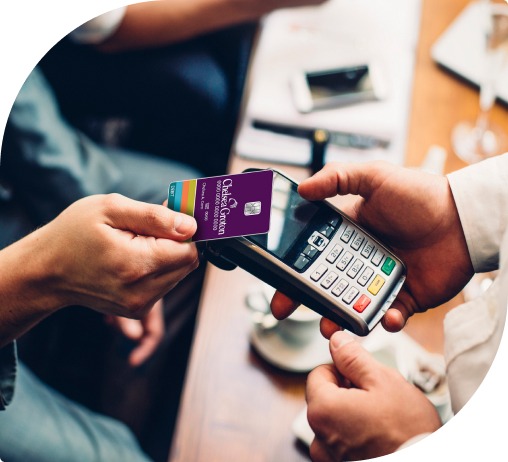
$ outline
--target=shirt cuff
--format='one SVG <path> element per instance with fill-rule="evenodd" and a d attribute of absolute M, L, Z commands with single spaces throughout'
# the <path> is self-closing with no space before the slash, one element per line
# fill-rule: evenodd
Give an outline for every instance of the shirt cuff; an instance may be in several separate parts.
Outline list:
<path fill-rule="evenodd" d="M 485 272 L 497 269 L 499 264 L 499 252 L 501 241 L 508 224 L 508 154 L 491 158 L 449 174 L 448 179 L 457 208 L 465 236 L 470 256 L 475 272 Z"/>
<path fill-rule="evenodd" d="M 125 15 L 126 7 L 122 7 L 117 9 L 110 11 L 90 20 L 77 28 L 69 34 L 70 39 L 75 42 L 83 44 L 98 44 L 103 42 L 116 32 Z"/>
<path fill-rule="evenodd" d="M 5 409 L 7 405 L 11 402 L 14 392 L 17 364 L 17 356 L 16 343 L 13 342 L 0 349 L 0 411 Z"/>

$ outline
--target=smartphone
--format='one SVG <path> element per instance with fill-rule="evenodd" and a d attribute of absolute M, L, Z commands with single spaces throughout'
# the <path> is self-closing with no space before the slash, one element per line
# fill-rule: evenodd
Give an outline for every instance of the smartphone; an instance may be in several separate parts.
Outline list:
<path fill-rule="evenodd" d="M 296 71 L 289 80 L 294 103 L 299 112 L 306 113 L 316 110 L 337 107 L 363 101 L 384 99 L 386 92 L 378 66 L 371 64 L 358 65 L 331 69 L 312 71 Z"/>
<path fill-rule="evenodd" d="M 297 193 L 297 183 L 279 171 L 273 169 L 272 200 L 269 232 L 264 234 L 217 240 L 207 242 L 204 253 L 210 262 L 224 269 L 233 269 L 239 266 L 265 282 L 357 335 L 365 336 L 375 327 L 392 303 L 404 283 L 406 270 L 402 261 L 386 246 L 328 201 L 307 201 Z"/>

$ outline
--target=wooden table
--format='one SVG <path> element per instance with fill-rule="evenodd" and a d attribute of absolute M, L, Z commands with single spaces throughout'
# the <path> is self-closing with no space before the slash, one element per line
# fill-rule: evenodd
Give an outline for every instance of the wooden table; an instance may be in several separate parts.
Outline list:
<path fill-rule="evenodd" d="M 209 266 L 207 272 L 197 326 L 172 449 L 169 460 L 176 462 L 206 461 L 211 462 L 304 461 L 309 460 L 306 448 L 297 443 L 291 431 L 291 423 L 304 406 L 305 375 L 283 372 L 269 365 L 258 356 L 249 345 L 250 318 L 245 306 L 245 291 L 257 281 L 241 269 L 228 273 Z M 464 0 L 423 0 L 421 35 L 418 49 L 406 162 L 407 166 L 419 166 L 430 145 L 437 144 L 446 148 L 449 153 L 446 164 L 447 172 L 463 167 L 463 163 L 451 152 L 450 135 L 452 127 L 457 121 L 476 118 L 478 108 L 478 91 L 472 87 L 438 68 L 431 59 L 429 51 L 432 44 L 468 2 Z M 442 320 L 446 312 L 462 301 L 460 295 L 444 306 L 413 318 L 405 330 L 430 351 L 441 352 L 443 347 Z M 497 105 L 492 112 L 492 120 L 508 132 L 508 114 L 506 109 Z M 309 175 L 305 169 L 289 169 L 285 165 L 285 170 L 299 180 Z M 240 172 L 246 163 L 233 157 L 230 171 Z"/>

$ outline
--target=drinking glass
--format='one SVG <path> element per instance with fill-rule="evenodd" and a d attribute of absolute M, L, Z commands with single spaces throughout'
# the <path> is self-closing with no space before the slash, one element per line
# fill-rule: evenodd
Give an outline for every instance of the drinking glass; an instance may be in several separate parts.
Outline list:
<path fill-rule="evenodd" d="M 506 134 L 498 127 L 490 122 L 489 113 L 495 102 L 498 78 L 508 55 L 508 4 L 493 0 L 482 0 L 482 5 L 479 9 L 482 16 L 482 26 L 485 53 L 480 84 L 479 113 L 475 122 L 462 122 L 455 126 L 452 133 L 452 143 L 455 153 L 463 160 L 468 163 L 474 163 L 489 157 L 500 154 L 508 150 L 508 139 Z"/>

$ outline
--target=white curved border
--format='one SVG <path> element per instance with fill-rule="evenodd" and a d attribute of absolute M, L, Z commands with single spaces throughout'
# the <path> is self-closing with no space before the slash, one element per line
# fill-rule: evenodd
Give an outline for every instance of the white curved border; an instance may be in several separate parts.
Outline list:
<path fill-rule="evenodd" d="M 131 3 L 124 0 L 79 0 L 68 1 L 46 0 L 27 0 L 18 2 L 14 0 L 0 1 L 0 136 L 2 136 L 9 112 L 20 87 L 29 73 L 41 57 L 64 35 L 87 20 L 105 11 Z M 422 461 L 461 460 L 465 461 L 482 460 L 503 460 L 508 452 L 506 445 L 506 431 L 507 425 L 504 419 L 508 417 L 508 342 L 505 335 L 502 340 L 500 349 L 492 367 L 480 389 L 462 411 L 442 429 L 424 440 L 398 453 L 376 460 L 383 461 Z"/>
<path fill-rule="evenodd" d="M 50 0 L 5 0 L 0 3 L 0 138 L 2 138 L 9 112 L 22 84 L 35 65 L 53 45 L 69 32 L 86 21 L 106 11 L 135 2 L 123 0 L 91 0 L 87 1 L 79 0 L 66 1 Z"/>

